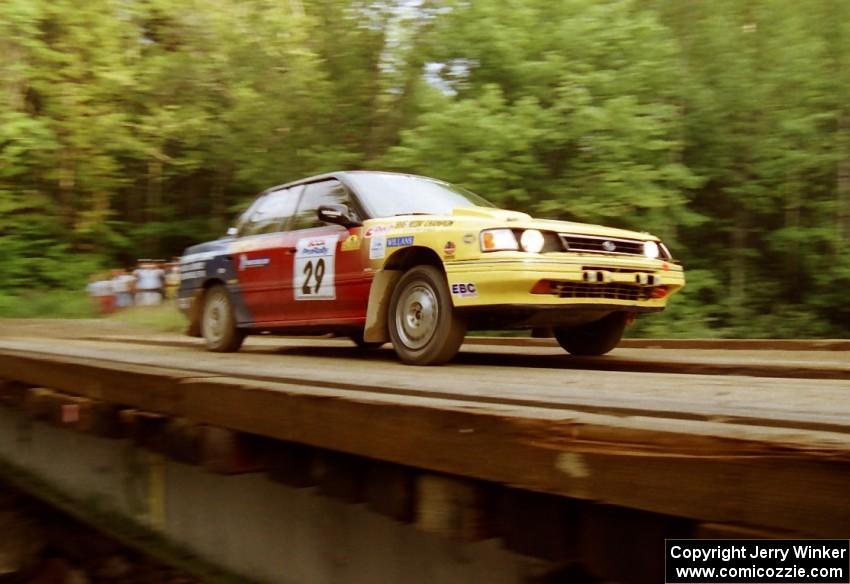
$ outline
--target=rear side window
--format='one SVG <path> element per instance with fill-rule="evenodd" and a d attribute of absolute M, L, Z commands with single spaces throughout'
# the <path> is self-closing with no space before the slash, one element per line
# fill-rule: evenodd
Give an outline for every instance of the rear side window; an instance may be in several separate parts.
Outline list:
<path fill-rule="evenodd" d="M 290 188 L 273 191 L 265 195 L 252 206 L 237 226 L 239 236 L 247 236 L 278 232 L 284 230 L 297 209 L 298 196 L 303 187 L 298 186 Z"/>
<path fill-rule="evenodd" d="M 348 206 L 350 216 L 355 219 L 359 219 L 351 201 L 351 198 L 346 188 L 337 180 L 329 180 L 308 184 L 305 188 L 298 210 L 289 229 L 292 230 L 305 229 L 327 225 L 317 218 L 317 211 L 320 205 L 340 204 Z"/>

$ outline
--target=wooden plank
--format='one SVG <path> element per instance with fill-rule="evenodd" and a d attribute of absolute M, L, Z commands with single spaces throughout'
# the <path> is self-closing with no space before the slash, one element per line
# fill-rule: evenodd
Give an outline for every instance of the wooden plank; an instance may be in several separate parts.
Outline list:
<path fill-rule="evenodd" d="M 49 355 L 25 354 L 18 352 L 1 352 L 0 357 L 0 375 L 8 379 L 13 379 L 30 386 L 42 386 L 120 405 L 135 406 L 149 411 L 166 412 L 173 410 L 180 394 L 175 389 L 181 378 L 190 377 L 188 373 L 177 371 L 129 364 L 101 363 L 96 360 L 68 358 L 58 359 Z M 21 383 L 11 383 L 11 390 L 20 387 Z"/>
<path fill-rule="evenodd" d="M 122 424 L 120 416 L 121 406 L 107 402 L 98 400 L 93 400 L 93 404 L 91 408 L 91 423 L 86 430 L 100 437 L 116 439 L 124 438 L 127 436 L 126 427 Z"/>
<path fill-rule="evenodd" d="M 312 470 L 315 451 L 310 448 L 297 444 L 279 442 L 273 446 L 270 452 L 268 474 L 271 479 L 286 485 L 297 488 L 304 488 L 316 486 L 317 481 Z"/>
<path fill-rule="evenodd" d="M 204 427 L 186 418 L 170 418 L 164 430 L 164 454 L 186 464 L 198 465 L 203 464 L 203 441 Z"/>
<path fill-rule="evenodd" d="M 740 521 L 779 528 L 794 528 L 813 534 L 837 534 L 850 522 L 850 509 L 842 502 L 850 480 L 850 464 L 841 454 L 843 436 L 834 436 L 838 452 L 831 454 L 827 443 L 795 444 L 795 438 L 780 429 L 738 429 L 741 436 L 755 434 L 761 440 L 686 433 L 696 425 L 684 422 L 668 432 L 567 422 L 540 421 L 530 426 L 526 420 L 483 412 L 440 409 L 419 403 L 377 403 L 272 391 L 243 391 L 239 380 L 185 381 L 183 405 L 196 416 L 221 425 L 231 425 L 282 439 L 448 473 L 494 481 L 532 490 L 720 522 Z M 781 507 L 774 497 L 764 497 L 758 490 L 770 492 L 782 484 Z M 215 395 L 215 407 L 207 407 L 204 396 Z M 734 429 L 714 427 L 709 429 L 735 434 Z M 806 511 L 786 513 L 785 508 L 796 508 Z M 662 426 L 665 422 L 651 419 L 650 423 Z"/>
<path fill-rule="evenodd" d="M 584 564 L 591 573 L 602 581 L 619 582 L 629 582 L 637 584 L 654 584 L 664 581 L 664 539 L 693 537 L 695 523 L 686 519 L 610 505 L 593 504 L 582 507 L 580 551 Z"/>
<path fill-rule="evenodd" d="M 371 461 L 365 458 L 331 451 L 322 451 L 315 456 L 311 470 L 317 485 L 317 493 L 352 504 L 360 503 L 366 501 L 366 482 Z"/>
<path fill-rule="evenodd" d="M 55 393 L 54 391 L 46 388 L 38 387 L 27 388 L 22 401 L 21 405 L 28 415 L 37 420 L 48 421 L 52 420 L 54 416 L 54 410 L 51 398 Z"/>
<path fill-rule="evenodd" d="M 119 417 L 126 430 L 127 435 L 137 446 L 157 452 L 163 452 L 165 448 L 165 431 L 168 421 L 168 416 L 159 413 L 135 409 L 124 409 L 119 412 Z"/>
<path fill-rule="evenodd" d="M 681 350 L 686 349 L 725 350 L 777 350 L 800 351 L 850 351 L 850 340 L 846 339 L 678 339 L 624 338 L 617 347 L 626 348 L 639 348 Z M 544 336 L 535 338 L 523 337 L 479 337 L 471 336 L 464 341 L 465 345 L 555 348 L 559 346 L 555 340 Z"/>
<path fill-rule="evenodd" d="M 268 443 L 263 437 L 236 431 L 222 427 L 206 425 L 202 428 L 200 440 L 202 465 L 208 471 L 221 474 L 240 474 L 265 471 L 269 468 L 268 453 Z"/>
<path fill-rule="evenodd" d="M 22 405 L 25 401 L 29 385 L 18 380 L 22 378 L 15 377 L 8 379 L 0 379 L 0 406 L 15 407 Z"/>
<path fill-rule="evenodd" d="M 581 536 L 581 510 L 588 503 L 556 496 L 514 489 L 506 489 L 500 494 L 499 511 L 500 530 L 505 547 L 523 555 L 531 556 L 559 563 L 566 563 L 579 560 L 579 544 Z"/>
<path fill-rule="evenodd" d="M 193 378 L 185 373 L 135 367 L 120 371 L 123 385 L 101 380 L 100 366 L 75 363 L 64 376 L 62 359 L 26 357 L 19 361 L 5 353 L 0 355 L 0 375 L 8 377 L 17 370 L 32 384 L 44 375 L 33 370 L 53 369 L 51 377 L 60 389 L 187 418 L 202 423 L 459 476 L 465 476 L 558 495 L 689 517 L 705 522 L 745 524 L 822 536 L 841 536 L 850 520 L 846 494 L 850 481 L 850 437 L 844 434 L 653 418 L 600 416 L 586 413 L 488 405 L 432 399 L 374 395 L 228 378 Z M 119 379 L 114 371 L 104 378 Z"/>
<path fill-rule="evenodd" d="M 426 532 L 467 541 L 476 541 L 496 536 L 498 527 L 495 518 L 495 498 L 492 488 L 488 485 L 471 480 L 430 473 L 422 473 L 416 479 L 416 527 Z"/>
<path fill-rule="evenodd" d="M 95 402 L 88 398 L 68 394 L 41 387 L 31 387 L 26 389 L 22 406 L 33 418 L 51 423 L 55 425 L 67 427 L 81 431 L 88 431 L 94 426 L 94 416 L 93 411 Z"/>
<path fill-rule="evenodd" d="M 414 521 L 415 511 L 415 484 L 418 473 L 415 469 L 401 465 L 375 461 L 370 466 L 366 483 L 366 497 L 369 508 L 376 512 L 400 522 L 408 523 Z"/>
<path fill-rule="evenodd" d="M 761 529 L 749 526 L 733 524 L 703 523 L 697 525 L 691 537 L 701 539 L 800 539 L 805 537 L 800 532 Z"/>

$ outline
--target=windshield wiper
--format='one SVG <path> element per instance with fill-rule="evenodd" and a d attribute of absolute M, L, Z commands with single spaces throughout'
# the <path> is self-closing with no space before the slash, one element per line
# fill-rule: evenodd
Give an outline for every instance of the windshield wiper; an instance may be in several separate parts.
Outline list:
<path fill-rule="evenodd" d="M 419 215 L 433 215 L 433 213 L 425 212 L 406 212 L 402 213 L 398 213 L 393 216 L 400 216 Z"/>

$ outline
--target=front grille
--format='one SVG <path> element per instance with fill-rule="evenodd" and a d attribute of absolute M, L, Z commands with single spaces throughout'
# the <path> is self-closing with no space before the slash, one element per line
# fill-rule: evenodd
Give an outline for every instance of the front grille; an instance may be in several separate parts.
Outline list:
<path fill-rule="evenodd" d="M 652 288 L 630 284 L 618 283 L 594 283 L 572 282 L 553 282 L 551 284 L 552 293 L 557 295 L 561 298 L 580 298 L 611 299 L 632 301 L 649 300 L 652 296 Z"/>
<path fill-rule="evenodd" d="M 643 250 L 644 242 L 637 240 L 614 238 L 609 238 L 596 236 L 560 233 L 560 237 L 566 251 L 588 253 L 594 253 L 620 255 L 635 255 L 644 256 Z"/>

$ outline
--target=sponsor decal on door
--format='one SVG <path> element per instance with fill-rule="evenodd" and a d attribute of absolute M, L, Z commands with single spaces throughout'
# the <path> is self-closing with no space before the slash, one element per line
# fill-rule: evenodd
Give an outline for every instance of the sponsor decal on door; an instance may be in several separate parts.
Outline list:
<path fill-rule="evenodd" d="M 335 257 L 338 235 L 302 238 L 298 240 L 295 254 L 293 279 L 295 300 L 330 300 L 335 299 Z"/>

